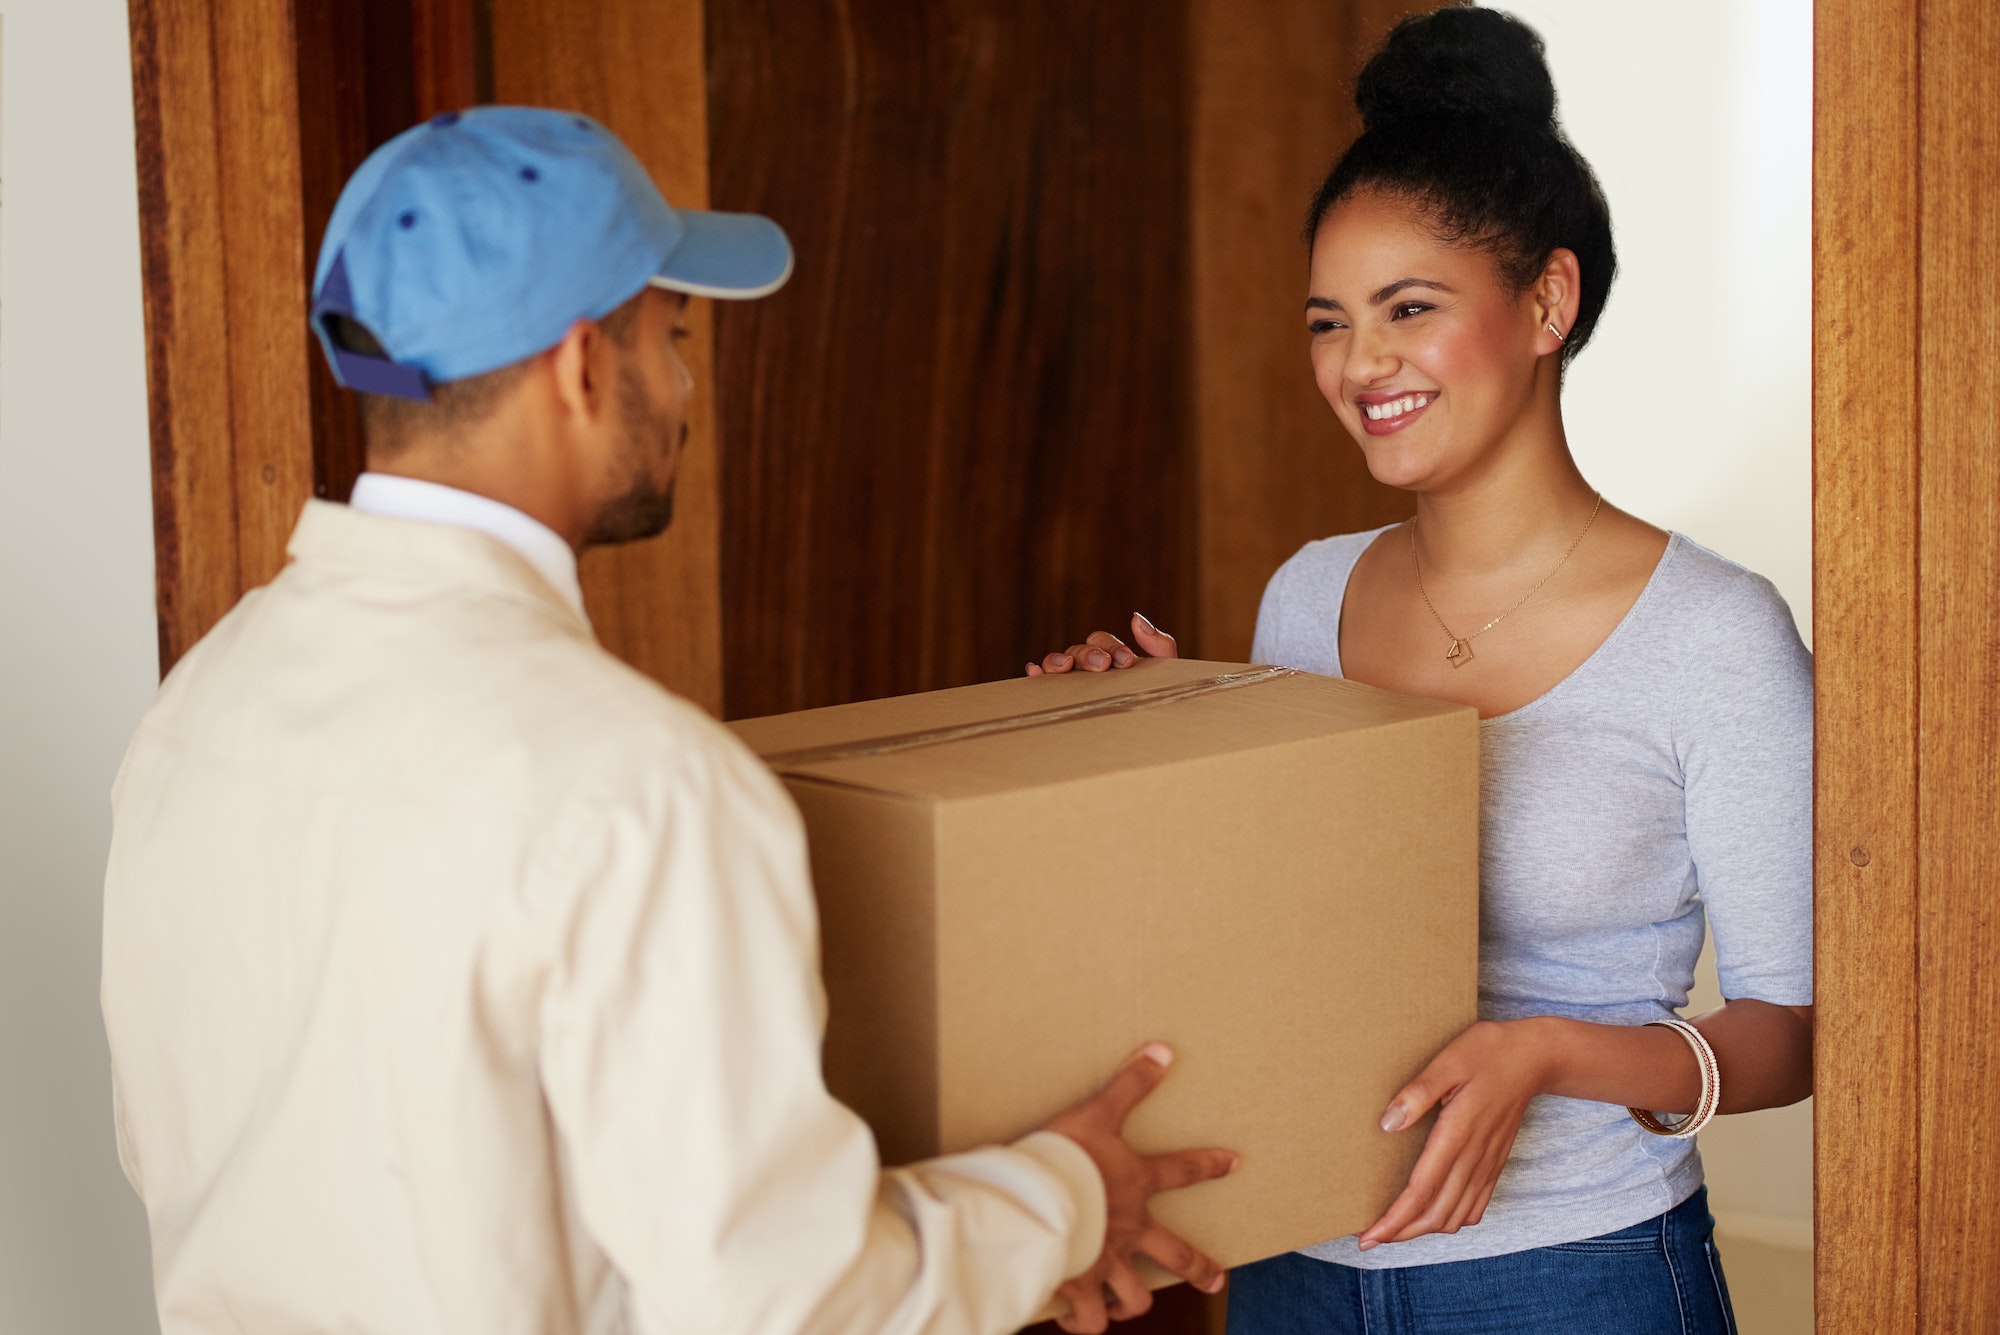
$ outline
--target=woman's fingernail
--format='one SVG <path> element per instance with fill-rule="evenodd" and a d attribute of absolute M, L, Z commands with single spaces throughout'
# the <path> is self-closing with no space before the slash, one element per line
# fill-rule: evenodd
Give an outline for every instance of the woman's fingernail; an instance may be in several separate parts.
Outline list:
<path fill-rule="evenodd" d="M 1156 630 L 1156 628 L 1149 618 L 1145 614 L 1135 611 L 1134 616 L 1147 630 Z"/>
<path fill-rule="evenodd" d="M 1114 661 L 1121 667 L 1129 666 L 1134 660 L 1134 656 L 1128 651 L 1123 649 L 1114 652 Z"/>
<path fill-rule="evenodd" d="M 1155 1042 L 1147 1044 L 1142 1050 L 1143 1054 L 1157 1064 L 1163 1067 L 1170 1066 L 1174 1059 L 1174 1052 L 1164 1043 Z"/>
<path fill-rule="evenodd" d="M 1382 1131 L 1391 1133 L 1401 1130 L 1406 1124 L 1406 1120 L 1401 1104 L 1392 1104 L 1382 1118 L 1380 1123 Z"/>
<path fill-rule="evenodd" d="M 1219 1273 L 1203 1287 L 1203 1291 L 1211 1295 L 1219 1293 L 1226 1287 L 1227 1273 Z"/>
<path fill-rule="evenodd" d="M 1086 660 L 1089 665 L 1095 667 L 1105 666 L 1109 661 L 1108 657 L 1102 650 L 1091 650 L 1086 656 Z"/>
<path fill-rule="evenodd" d="M 1232 1155 L 1228 1170 L 1231 1173 L 1235 1172 L 1242 1165 L 1242 1159 L 1240 1155 Z"/>
<path fill-rule="evenodd" d="M 1378 1244 L 1373 1240 L 1363 1240 L 1358 1243 L 1358 1250 L 1362 1251 L 1366 1251 L 1373 1248 Z"/>
<path fill-rule="evenodd" d="M 1054 656 L 1054 663 L 1058 666 L 1066 667 L 1071 665 L 1072 661 L 1067 654 L 1058 654 Z"/>

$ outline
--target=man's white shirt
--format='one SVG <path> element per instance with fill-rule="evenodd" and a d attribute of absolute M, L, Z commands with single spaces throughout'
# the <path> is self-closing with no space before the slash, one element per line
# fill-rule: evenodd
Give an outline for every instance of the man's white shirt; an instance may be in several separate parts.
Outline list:
<path fill-rule="evenodd" d="M 566 541 L 546 525 L 514 507 L 471 492 L 418 479 L 364 471 L 357 479 L 348 502 L 351 510 L 375 516 L 444 525 L 483 533 L 506 544 L 525 559 L 580 619 L 587 620 L 575 554 Z"/>
<path fill-rule="evenodd" d="M 163 1332 L 635 1332 L 989 1332 L 1014 1329 L 1102 1246 L 1103 1184 L 1081 1148 L 1055 1135 L 883 1172 L 866 1126 L 825 1092 L 818 1067 L 824 1007 L 803 830 L 783 787 L 722 726 L 607 654 L 591 638 L 568 561 L 489 501 L 383 478 L 360 491 L 360 507 L 309 503 L 279 579 L 250 595 L 174 669 L 137 733 L 117 781 L 106 892 L 103 988 L 122 1162 L 148 1211 Z"/>

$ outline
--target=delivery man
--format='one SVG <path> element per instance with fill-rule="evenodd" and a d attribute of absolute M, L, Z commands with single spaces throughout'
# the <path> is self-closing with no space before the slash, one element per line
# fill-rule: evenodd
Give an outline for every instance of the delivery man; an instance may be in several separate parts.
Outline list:
<path fill-rule="evenodd" d="M 884 1172 L 867 1128 L 823 1088 L 815 913 L 800 822 L 778 782 L 723 728 L 597 647 L 578 591 L 576 552 L 657 534 L 668 522 L 693 385 L 675 347 L 688 297 L 751 298 L 776 290 L 792 267 L 787 237 L 763 217 L 673 211 L 619 141 L 587 117 L 499 106 L 437 117 L 372 154 L 340 196 L 317 266 L 312 321 L 341 382 L 359 394 L 369 464 L 348 505 L 308 502 L 277 580 L 250 594 L 175 668 L 140 727 L 118 779 L 107 885 L 103 990 L 124 1169 L 147 1207 L 164 1332 L 560 1333 L 999 1332 L 1027 1322 L 1061 1285 L 1075 1331 L 1145 1309 L 1136 1252 L 1213 1291 L 1217 1267 L 1149 1220 L 1147 1197 L 1229 1171 L 1224 1150 L 1140 1157 L 1121 1138 L 1123 1118 L 1165 1074 L 1166 1051 L 1148 1047 L 1097 1095 L 1016 1142 Z"/>

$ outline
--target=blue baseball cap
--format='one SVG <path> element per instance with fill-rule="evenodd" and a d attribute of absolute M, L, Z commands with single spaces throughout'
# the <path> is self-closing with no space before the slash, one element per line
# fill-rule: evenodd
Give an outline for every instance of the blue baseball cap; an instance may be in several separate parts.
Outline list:
<path fill-rule="evenodd" d="M 497 370 L 556 345 L 576 320 L 607 315 L 649 285 L 694 296 L 754 299 L 779 289 L 792 272 L 791 244 L 776 223 L 758 215 L 676 210 L 668 205 L 643 167 L 614 135 L 586 116 L 541 108 L 484 106 L 438 116 L 401 134 L 372 153 L 345 186 L 329 222 L 314 275 L 311 322 L 340 384 L 364 392 L 426 400 L 430 386 Z M 349 347 L 334 316 L 359 324 L 380 345 L 383 357 Z"/>

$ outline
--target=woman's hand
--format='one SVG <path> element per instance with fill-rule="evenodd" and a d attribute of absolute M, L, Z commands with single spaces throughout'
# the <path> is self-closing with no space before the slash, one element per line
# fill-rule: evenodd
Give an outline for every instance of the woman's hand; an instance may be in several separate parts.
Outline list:
<path fill-rule="evenodd" d="M 1392 1100 L 1382 1125 L 1387 1132 L 1412 1125 L 1435 1105 L 1441 1110 L 1408 1184 L 1384 1215 L 1359 1236 L 1364 1249 L 1478 1223 L 1509 1153 L 1530 1098 L 1543 1093 L 1671 1113 L 1691 1112 L 1703 1091 L 1700 1069 L 1681 1036 L 1658 1026 L 1601 1024 L 1546 1016 L 1507 1022 L 1480 1022 L 1462 1033 Z M 1812 1089 L 1812 1008 L 1738 998 L 1693 1020 L 1715 1052 L 1721 1071 L 1721 1111 L 1731 1113 L 1787 1104 L 1806 1097 Z"/>
<path fill-rule="evenodd" d="M 1533 1021 L 1501 1022 L 1483 1021 L 1465 1031 L 1393 1098 L 1382 1121 L 1383 1130 L 1393 1132 L 1413 1125 L 1435 1105 L 1440 1113 L 1405 1189 L 1380 1219 L 1358 1236 L 1361 1250 L 1437 1232 L 1451 1233 L 1481 1220 L 1531 1099 L 1545 1090 L 1552 1067 L 1542 1029 Z"/>
<path fill-rule="evenodd" d="M 1138 662 L 1138 655 L 1119 638 L 1107 631 L 1097 631 L 1089 635 L 1084 642 L 1045 656 L 1041 663 L 1026 664 L 1026 675 L 1062 674 L 1077 669 L 1094 672 L 1127 668 Z M 1134 644 L 1147 656 L 1159 658 L 1177 658 L 1178 654 L 1175 638 L 1158 629 L 1142 614 L 1134 613 L 1131 624 Z"/>

